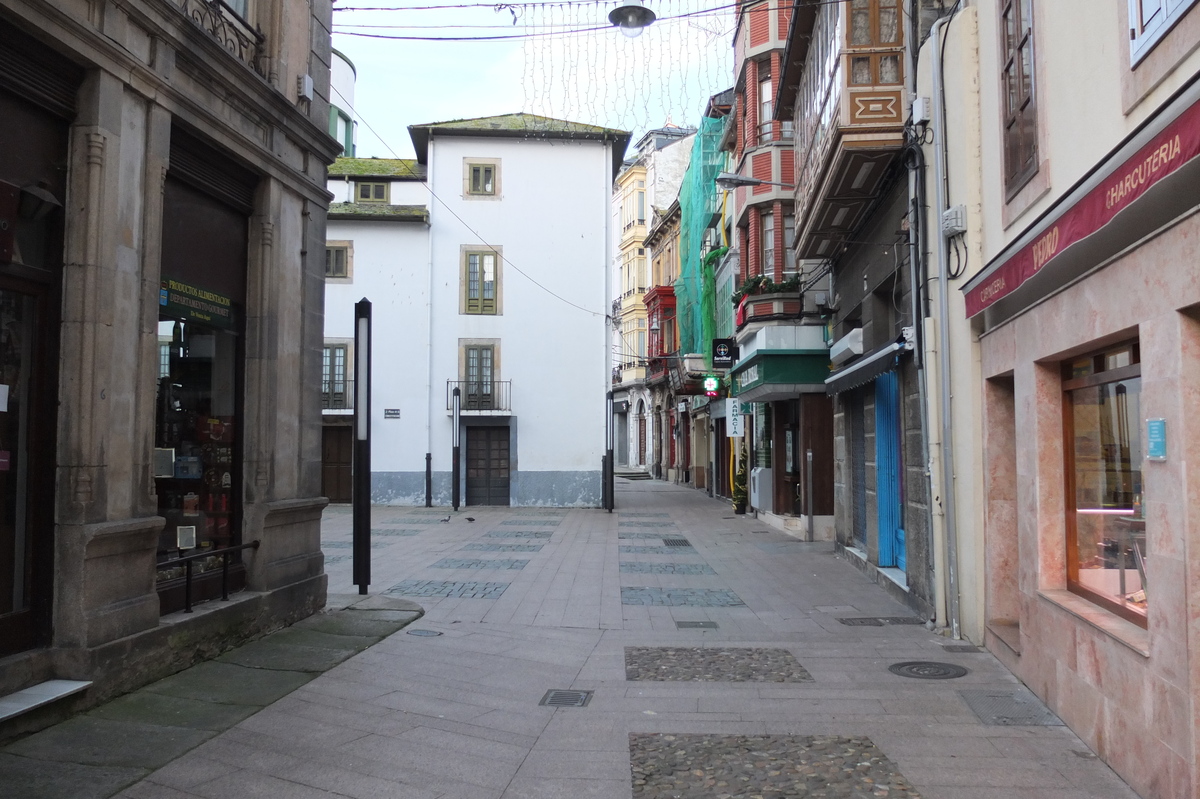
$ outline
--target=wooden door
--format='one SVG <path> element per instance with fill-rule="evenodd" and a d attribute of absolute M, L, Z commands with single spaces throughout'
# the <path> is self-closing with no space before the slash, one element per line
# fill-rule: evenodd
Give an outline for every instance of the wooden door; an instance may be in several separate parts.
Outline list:
<path fill-rule="evenodd" d="M 466 505 L 478 505 L 506 506 L 510 504 L 510 447 L 508 427 L 471 427 L 467 431 L 466 466 Z"/>
<path fill-rule="evenodd" d="M 348 503 L 352 501 L 352 453 L 353 449 L 352 426 L 324 426 L 323 431 L 322 492 L 332 503 Z"/>

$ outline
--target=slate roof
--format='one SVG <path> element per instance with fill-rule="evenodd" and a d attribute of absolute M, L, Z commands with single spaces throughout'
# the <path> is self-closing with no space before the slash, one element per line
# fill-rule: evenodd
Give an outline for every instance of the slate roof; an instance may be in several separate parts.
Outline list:
<path fill-rule="evenodd" d="M 614 176 L 621 166 L 630 137 L 630 132 L 610 128 L 535 115 L 522 112 L 495 116 L 457 120 L 408 126 L 419 163 L 427 163 L 430 134 L 442 136 L 523 138 L 609 141 L 613 142 Z"/>
<path fill-rule="evenodd" d="M 424 180 L 426 176 L 426 167 L 412 159 L 350 158 L 340 156 L 328 170 L 328 177 L 388 178 L 402 180 Z"/>
<path fill-rule="evenodd" d="M 328 220 L 360 220 L 429 222 L 428 208 L 423 205 L 391 205 L 380 203 L 330 203 L 328 214 Z"/>

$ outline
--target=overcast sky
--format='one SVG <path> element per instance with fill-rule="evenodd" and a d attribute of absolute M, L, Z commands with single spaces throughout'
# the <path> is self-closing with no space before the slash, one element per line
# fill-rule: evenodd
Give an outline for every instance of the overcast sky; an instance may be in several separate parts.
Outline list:
<path fill-rule="evenodd" d="M 359 119 L 358 156 L 413 157 L 406 126 L 521 111 L 626 130 L 636 137 L 669 121 L 678 125 L 696 125 L 708 97 L 732 85 L 731 37 L 734 17 L 727 0 L 648 0 L 647 4 L 660 18 L 639 37 L 630 40 L 608 25 L 607 16 L 617 2 L 567 2 L 431 8 L 427 6 L 471 5 L 472 0 L 344 0 L 334 6 L 334 43 L 357 67 L 355 110 Z M 472 41 L 416 41 L 373 37 L 454 37 L 477 39 Z M 497 36 L 520 37 L 496 41 L 477 40 Z M 369 7 L 392 10 L 350 10 Z"/>

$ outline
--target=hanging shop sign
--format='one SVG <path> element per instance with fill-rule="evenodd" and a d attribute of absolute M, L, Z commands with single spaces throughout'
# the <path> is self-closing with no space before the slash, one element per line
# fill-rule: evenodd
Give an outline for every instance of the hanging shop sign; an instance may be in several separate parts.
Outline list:
<path fill-rule="evenodd" d="M 1077 190 L 1083 195 L 1071 203 L 1072 193 L 1067 195 L 1064 209 L 1025 235 L 1026 240 L 1015 253 L 982 272 L 964 287 L 967 317 L 974 316 L 1013 292 L 1048 266 L 1057 262 L 1068 249 L 1099 232 L 1155 186 L 1200 156 L 1200 103 L 1193 103 L 1132 155 L 1106 171 L 1104 176 Z"/>
<path fill-rule="evenodd" d="M 742 437 L 744 434 L 744 417 L 741 411 L 740 403 L 735 400 L 731 399 L 726 401 L 729 405 L 726 429 L 728 437 Z"/>
<path fill-rule="evenodd" d="M 162 280 L 160 288 L 160 308 L 163 315 L 183 318 L 215 327 L 230 329 L 234 327 L 233 303 L 228 297 L 169 278 Z"/>
<path fill-rule="evenodd" d="M 737 348 L 733 339 L 713 339 L 712 344 L 712 364 L 714 369 L 732 369 L 737 357 Z"/>

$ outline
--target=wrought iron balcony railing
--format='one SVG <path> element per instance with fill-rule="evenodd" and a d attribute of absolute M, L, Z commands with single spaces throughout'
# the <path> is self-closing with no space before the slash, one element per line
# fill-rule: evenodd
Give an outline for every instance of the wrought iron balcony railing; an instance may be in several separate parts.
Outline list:
<path fill-rule="evenodd" d="M 354 405 L 353 400 L 353 380 L 322 380 L 322 410 L 340 410 L 353 409 Z"/>
<path fill-rule="evenodd" d="M 465 411 L 510 411 L 511 381 L 452 381 L 447 381 L 446 400 L 446 410 L 452 410 L 453 389 L 460 388 L 460 410 Z"/>
<path fill-rule="evenodd" d="M 212 37 L 228 52 L 251 68 L 262 77 L 267 78 L 265 38 L 261 31 L 252 27 L 228 4 L 219 0 L 181 0 L 180 6 L 185 15 Z"/>

